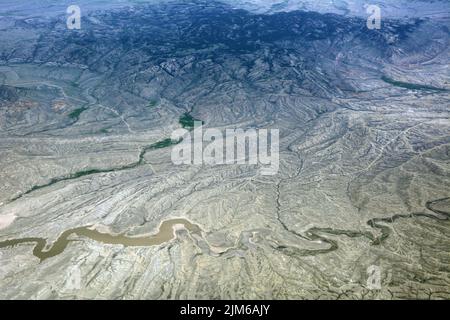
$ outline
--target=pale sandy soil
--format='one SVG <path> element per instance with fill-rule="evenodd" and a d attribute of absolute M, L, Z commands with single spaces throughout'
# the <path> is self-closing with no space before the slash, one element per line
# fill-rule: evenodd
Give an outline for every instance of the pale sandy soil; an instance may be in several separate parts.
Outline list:
<path fill-rule="evenodd" d="M 8 215 L 4 215 L 0 216 L 0 230 L 3 229 L 7 228 L 10 224 L 11 225 L 14 220 L 15 220 L 16 216 L 12 214 L 6 214 Z"/>

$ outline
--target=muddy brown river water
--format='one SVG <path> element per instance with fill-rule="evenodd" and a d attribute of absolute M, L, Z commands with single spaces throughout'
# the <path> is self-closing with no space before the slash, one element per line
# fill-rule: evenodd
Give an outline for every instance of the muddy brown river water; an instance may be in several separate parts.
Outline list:
<path fill-rule="evenodd" d="M 126 234 L 115 234 L 103 233 L 88 226 L 75 228 L 64 231 L 52 245 L 46 250 L 47 240 L 44 238 L 26 238 L 7 240 L 0 243 L 0 248 L 11 247 L 21 244 L 28 243 L 36 243 L 32 253 L 42 261 L 55 256 L 63 252 L 69 243 L 76 240 L 69 239 L 71 235 L 75 235 L 88 238 L 92 240 L 106 244 L 118 244 L 131 247 L 155 246 L 165 243 L 175 238 L 174 230 L 174 226 L 181 225 L 190 232 L 200 234 L 201 230 L 199 226 L 192 223 L 185 219 L 173 219 L 162 222 L 157 233 L 153 235 L 149 235 L 136 237 L 127 236 Z"/>

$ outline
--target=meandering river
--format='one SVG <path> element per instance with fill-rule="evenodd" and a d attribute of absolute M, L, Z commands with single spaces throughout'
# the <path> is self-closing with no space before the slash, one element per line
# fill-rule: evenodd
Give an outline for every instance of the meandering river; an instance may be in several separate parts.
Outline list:
<path fill-rule="evenodd" d="M 7 240 L 0 243 L 0 248 L 9 247 L 25 243 L 36 243 L 32 253 L 42 261 L 55 256 L 63 252 L 71 241 L 75 241 L 70 236 L 75 235 L 88 238 L 92 240 L 106 244 L 119 244 L 132 247 L 147 246 L 156 246 L 167 242 L 175 238 L 174 227 L 181 225 L 190 232 L 199 234 L 201 230 L 199 226 L 192 223 L 185 219 L 178 218 L 164 221 L 161 224 L 157 233 L 152 235 L 133 237 L 122 234 L 115 234 L 103 233 L 89 226 L 75 228 L 64 231 L 52 245 L 47 250 L 47 240 L 44 238 L 27 238 Z"/>

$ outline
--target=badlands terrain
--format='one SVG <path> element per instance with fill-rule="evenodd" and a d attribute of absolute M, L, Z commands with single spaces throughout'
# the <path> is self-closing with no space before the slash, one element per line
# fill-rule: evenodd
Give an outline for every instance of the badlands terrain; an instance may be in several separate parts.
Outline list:
<path fill-rule="evenodd" d="M 356 0 L 322 1 L 303 0 L 145 1 L 77 1 L 82 13 L 81 30 L 69 30 L 66 25 L 68 1 L 1 1 L 0 6 L 0 242 L 0 299 L 450 299 L 450 4 L 446 0 L 377 1 L 382 11 L 381 29 L 368 29 L 365 2 Z M 206 128 L 280 129 L 279 170 L 276 175 L 261 175 L 259 165 L 173 165 L 171 132 L 181 127 L 190 129 L 194 120 L 202 120 Z"/>

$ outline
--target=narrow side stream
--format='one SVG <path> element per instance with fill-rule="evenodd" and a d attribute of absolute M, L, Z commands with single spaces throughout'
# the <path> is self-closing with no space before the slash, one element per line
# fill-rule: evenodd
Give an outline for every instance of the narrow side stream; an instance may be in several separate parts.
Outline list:
<path fill-rule="evenodd" d="M 298 249 L 286 246 L 278 246 L 276 249 L 284 251 L 290 254 L 294 254 L 302 256 L 309 256 L 333 252 L 339 248 L 338 242 L 323 235 L 331 235 L 340 236 L 344 235 L 351 238 L 364 237 L 371 241 L 371 245 L 380 245 L 390 236 L 392 231 L 390 227 L 385 224 L 393 224 L 396 220 L 420 217 L 424 217 L 439 221 L 450 220 L 450 212 L 435 208 L 435 206 L 443 202 L 450 202 L 450 197 L 444 198 L 426 202 L 425 207 L 434 213 L 434 214 L 419 212 L 401 215 L 402 214 L 396 214 L 390 217 L 382 218 L 374 218 L 366 222 L 372 228 L 380 230 L 381 235 L 376 237 L 370 232 L 364 232 L 353 230 L 341 230 L 329 228 L 322 228 L 314 227 L 307 230 L 306 235 L 307 239 L 313 241 L 319 240 L 330 245 L 325 249 Z"/>

